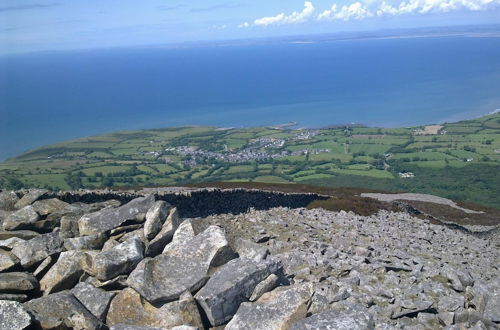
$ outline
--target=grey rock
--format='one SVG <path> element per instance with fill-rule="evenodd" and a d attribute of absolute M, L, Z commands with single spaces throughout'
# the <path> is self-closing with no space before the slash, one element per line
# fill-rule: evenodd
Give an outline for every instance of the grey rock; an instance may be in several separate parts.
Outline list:
<path fill-rule="evenodd" d="M 25 240 L 22 239 L 17 237 L 11 237 L 11 238 L 3 240 L 0 241 L 0 248 L 7 250 L 12 250 L 12 249 L 16 244 L 24 242 Z"/>
<path fill-rule="evenodd" d="M 44 295 L 72 288 L 76 284 L 83 273 L 83 270 L 80 264 L 84 257 L 84 253 L 80 251 L 68 251 L 61 253 L 57 261 L 43 277 L 40 281 L 40 288 L 44 293 Z"/>
<path fill-rule="evenodd" d="M 0 272 L 5 271 L 10 269 L 19 263 L 19 259 L 13 254 L 9 252 L 2 250 L 0 250 Z"/>
<path fill-rule="evenodd" d="M 108 292 L 104 290 L 97 288 L 90 284 L 81 282 L 77 284 L 71 291 L 71 292 L 90 312 L 100 320 L 104 322 L 105 321 L 107 312 L 111 301 L 115 294 L 114 292 Z"/>
<path fill-rule="evenodd" d="M 454 321 L 454 312 L 440 312 L 442 313 L 438 313 L 437 316 L 442 323 L 447 326 L 452 325 Z"/>
<path fill-rule="evenodd" d="M 9 273 L 0 273 L 0 292 L 7 293 L 12 293 L 30 291 L 37 289 L 40 286 L 37 280 L 32 274 L 21 272 L 11 272 Z"/>
<path fill-rule="evenodd" d="M 276 288 L 279 284 L 279 278 L 278 276 L 274 274 L 270 274 L 268 277 L 258 284 L 257 285 L 254 289 L 250 298 L 249 297 L 249 301 L 254 301 L 258 299 L 265 293 L 271 291 Z"/>
<path fill-rule="evenodd" d="M 0 330 L 22 330 L 28 328 L 31 324 L 31 317 L 24 308 L 19 302 L 0 300 Z"/>
<path fill-rule="evenodd" d="M 447 278 L 451 285 L 453 289 L 459 292 L 463 292 L 465 288 L 460 280 L 456 271 L 452 268 L 450 266 L 446 265 L 441 271 L 441 275 Z"/>
<path fill-rule="evenodd" d="M 107 235 L 104 233 L 100 233 L 102 234 L 98 234 L 87 236 L 68 238 L 64 239 L 64 246 L 66 250 L 100 250 L 104 244 L 107 239 Z"/>
<path fill-rule="evenodd" d="M 82 263 L 85 272 L 92 276 L 93 276 L 102 281 L 108 280 L 122 274 L 127 274 L 134 269 L 143 258 L 144 245 L 138 238 L 133 238 L 120 244 L 108 250 L 97 254 L 86 253 L 86 257 Z"/>
<path fill-rule="evenodd" d="M 236 241 L 235 246 L 235 250 L 241 258 L 246 258 L 251 259 L 255 261 L 259 261 L 265 259 L 269 253 L 268 248 L 262 245 L 253 242 L 249 240 L 245 240 L 240 238 Z"/>
<path fill-rule="evenodd" d="M 198 233 L 194 225 L 193 224 L 193 220 L 189 219 L 181 223 L 175 231 L 170 243 L 163 248 L 163 253 L 168 253 L 168 251 L 177 249 L 179 246 L 183 246 L 188 241 L 195 237 Z"/>
<path fill-rule="evenodd" d="M 414 301 L 409 302 L 410 304 L 405 305 L 403 302 L 403 306 L 396 306 L 391 317 L 391 318 L 395 319 L 414 314 L 415 315 L 419 313 L 420 312 L 428 311 L 432 305 L 433 304 L 431 301 L 420 300 L 418 301 L 412 302 Z"/>
<path fill-rule="evenodd" d="M 48 272 L 49 267 L 52 265 L 53 259 L 51 256 L 48 256 L 47 258 L 42 261 L 42 264 L 41 262 L 32 274 L 38 278 L 39 278 L 44 275 L 47 270 Z"/>
<path fill-rule="evenodd" d="M 165 246 L 172 241 L 175 232 L 179 226 L 182 220 L 179 216 L 176 208 L 172 208 L 165 222 L 164 222 L 160 231 L 147 245 L 145 255 L 149 257 L 153 257 L 161 253 Z"/>
<path fill-rule="evenodd" d="M 48 190 L 42 189 L 33 189 L 29 191 L 29 192 L 22 196 L 22 198 L 13 206 L 17 209 L 20 209 L 31 204 L 37 200 L 48 192 Z"/>
<path fill-rule="evenodd" d="M 152 207 L 148 211 L 146 214 L 146 220 L 144 224 L 144 234 L 148 241 L 152 239 L 160 232 L 161 228 L 167 217 L 172 206 L 164 201 L 156 201 Z"/>
<path fill-rule="evenodd" d="M 494 286 L 490 284 L 490 290 L 484 312 L 484 317 L 488 320 L 498 323 L 500 322 L 500 286 L 496 286 L 500 283 L 496 283 L 498 284 Z"/>
<path fill-rule="evenodd" d="M 446 312 L 446 311 L 451 312 L 455 311 L 460 308 L 464 308 L 465 299 L 463 296 L 459 295 L 448 295 L 440 298 L 438 304 L 438 310 Z"/>
<path fill-rule="evenodd" d="M 368 311 L 367 309 L 361 306 L 357 306 L 356 308 L 349 309 L 345 311 L 338 311 L 330 310 L 317 314 L 313 315 L 294 324 L 289 330 L 338 330 L 342 329 L 349 330 L 367 330 L 374 329 L 374 323 L 372 315 Z"/>
<path fill-rule="evenodd" d="M 6 240 L 12 238 L 19 238 L 25 240 L 29 240 L 35 237 L 40 236 L 40 234 L 34 231 L 28 230 L 7 231 L 0 230 L 0 240 Z"/>
<path fill-rule="evenodd" d="M 241 303 L 249 300 L 256 286 L 270 275 L 273 271 L 277 271 L 277 265 L 272 263 L 259 262 L 255 262 L 249 259 L 244 259 L 238 258 L 230 261 L 226 264 L 220 267 L 212 276 L 201 290 L 196 293 L 195 298 L 206 314 L 212 326 L 217 326 L 229 321 L 236 312 Z"/>
<path fill-rule="evenodd" d="M 117 324 L 112 326 L 108 329 L 113 330 L 165 330 L 165 328 L 154 327 L 144 326 L 127 325 L 123 324 Z M 173 330 L 176 328 L 172 328 L 168 330 Z"/>
<path fill-rule="evenodd" d="M 246 329 L 251 330 L 266 329 L 264 330 L 282 329 L 286 329 L 290 327 L 298 321 L 306 317 L 307 311 L 307 306 L 313 293 L 312 285 L 309 283 L 305 283 L 288 287 L 281 287 L 274 290 L 263 295 L 260 299 L 253 303 L 247 302 L 242 303 L 237 312 L 225 328 L 227 330 Z"/>
<path fill-rule="evenodd" d="M 34 317 L 41 328 L 47 329 L 51 329 L 55 328 L 60 329 L 94 329 L 98 330 L 107 328 L 104 324 L 93 315 L 70 293 L 66 291 L 53 294 L 41 298 L 30 300 L 23 305 Z"/>
<path fill-rule="evenodd" d="M 197 327 L 203 328 L 200 316 L 195 302 L 192 296 L 188 293 L 184 293 L 179 300 L 156 307 L 145 300 L 134 289 L 128 288 L 118 293 L 112 301 L 109 310 L 106 323 L 111 326 L 118 324 L 122 324 L 134 326 L 148 326 L 165 328 L 169 329 L 175 326 L 182 325 L 191 325 Z"/>
<path fill-rule="evenodd" d="M 69 204 L 58 199 L 54 198 L 50 199 L 46 199 L 37 201 L 32 204 L 33 209 L 40 215 L 44 216 L 53 213 L 60 211 L 69 206 Z"/>
<path fill-rule="evenodd" d="M 136 216 L 142 213 L 146 213 L 151 208 L 155 201 L 154 195 L 148 195 L 150 196 L 137 198 L 124 205 L 117 208 L 105 209 L 82 216 L 78 222 L 80 235 L 90 235 L 102 233 L 114 229 L 118 227 L 128 220 L 134 220 Z"/>
<path fill-rule="evenodd" d="M 15 205 L 19 200 L 19 198 L 15 192 L 11 191 L 2 191 L 4 192 L 0 192 L 0 209 L 3 210 L 13 210 L 15 209 Z"/>
<path fill-rule="evenodd" d="M 48 234 L 44 234 L 27 241 L 15 245 L 12 251 L 20 260 L 23 267 L 26 268 L 30 267 L 50 256 L 63 251 L 63 242 L 57 233 L 50 233 Z"/>
<path fill-rule="evenodd" d="M 189 240 L 179 244 L 173 249 L 154 258 L 145 258 L 130 275 L 127 281 L 128 285 L 136 290 L 144 297 L 152 303 L 157 303 L 169 301 L 176 299 L 186 290 L 193 292 L 201 288 L 208 279 L 208 272 L 210 268 L 219 266 L 227 262 L 235 256 L 227 241 L 223 230 L 216 226 L 210 226 L 202 233 Z"/>
<path fill-rule="evenodd" d="M 29 205 L 13 213 L 4 220 L 3 225 L 3 229 L 6 230 L 13 231 L 11 230 L 29 229 L 33 228 L 34 223 L 36 223 L 40 218 L 39 214 L 37 213 L 31 205 Z"/>
<path fill-rule="evenodd" d="M 101 281 L 97 279 L 94 277 L 89 277 L 84 280 L 86 284 L 87 283 L 90 284 L 97 288 L 101 288 L 105 290 L 113 290 L 122 289 L 126 287 L 127 287 L 127 275 L 120 275 L 116 277 L 106 281 Z"/>
<path fill-rule="evenodd" d="M 27 301 L 29 298 L 27 294 L 19 293 L 0 293 L 0 300 L 4 300 L 20 302 L 21 303 Z"/>
<path fill-rule="evenodd" d="M 61 217 L 60 222 L 60 231 L 59 233 L 62 238 L 70 238 L 77 237 L 79 236 L 79 232 L 78 223 L 79 220 L 83 214 L 83 212 L 77 212 L 79 213 L 75 213 L 67 214 Z"/>

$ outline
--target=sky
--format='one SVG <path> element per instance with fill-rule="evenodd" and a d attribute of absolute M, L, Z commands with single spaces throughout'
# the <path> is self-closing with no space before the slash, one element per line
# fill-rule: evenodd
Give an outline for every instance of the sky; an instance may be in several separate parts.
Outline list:
<path fill-rule="evenodd" d="M 403 28 L 487 24 L 500 24 L 500 0 L 289 0 L 285 1 L 269 0 L 193 0 L 189 1 L 175 0 L 0 0 L 0 54 L 35 52 L 39 51 L 168 44 L 187 42 L 270 37 Z"/>

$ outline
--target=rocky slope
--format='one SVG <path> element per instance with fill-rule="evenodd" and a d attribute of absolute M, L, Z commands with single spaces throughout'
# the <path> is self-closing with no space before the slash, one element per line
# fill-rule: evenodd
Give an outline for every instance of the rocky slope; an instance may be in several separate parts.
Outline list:
<path fill-rule="evenodd" d="M 312 199 L 322 197 L 303 194 L 274 194 L 259 192 L 178 189 L 177 191 L 103 192 L 97 194 L 89 192 L 54 194 L 39 190 L 0 193 L 0 330 L 37 328 L 50 329 L 289 329 L 498 329 L 500 322 L 500 261 L 498 229 L 478 233 L 437 224 L 402 213 L 383 210 L 370 216 L 303 208 Z M 194 195 L 203 197 L 204 204 Z"/>

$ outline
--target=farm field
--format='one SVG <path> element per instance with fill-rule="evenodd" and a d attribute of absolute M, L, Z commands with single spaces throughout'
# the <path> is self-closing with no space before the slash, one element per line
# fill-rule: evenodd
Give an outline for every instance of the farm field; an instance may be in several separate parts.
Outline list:
<path fill-rule="evenodd" d="M 500 208 L 500 113 L 471 120 L 427 126 L 399 128 L 383 128 L 348 126 L 314 129 L 271 128 L 267 127 L 247 128 L 184 127 L 118 132 L 59 143 L 35 149 L 0 163 L 0 188 L 7 189 L 27 187 L 41 187 L 53 190 L 137 186 L 178 185 L 217 181 L 238 182 L 298 183 L 332 187 L 359 187 L 385 190 L 430 193 L 459 200 Z"/>

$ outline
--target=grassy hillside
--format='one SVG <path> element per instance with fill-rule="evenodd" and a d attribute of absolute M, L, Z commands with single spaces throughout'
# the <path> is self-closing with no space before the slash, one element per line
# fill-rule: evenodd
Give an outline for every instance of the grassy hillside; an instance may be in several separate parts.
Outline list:
<path fill-rule="evenodd" d="M 264 127 L 239 129 L 208 127 L 185 127 L 113 133 L 55 144 L 33 150 L 0 164 L 0 186 L 4 188 L 43 187 L 52 189 L 93 188 L 116 186 L 174 185 L 215 181 L 245 181 L 279 183 L 303 183 L 327 186 L 361 187 L 394 191 L 424 192 L 500 208 L 500 113 L 472 120 L 435 126 L 403 128 L 341 127 L 314 130 L 302 130 Z"/>

